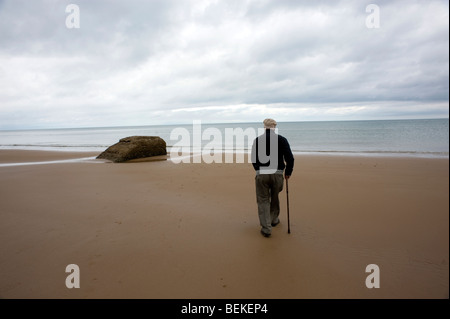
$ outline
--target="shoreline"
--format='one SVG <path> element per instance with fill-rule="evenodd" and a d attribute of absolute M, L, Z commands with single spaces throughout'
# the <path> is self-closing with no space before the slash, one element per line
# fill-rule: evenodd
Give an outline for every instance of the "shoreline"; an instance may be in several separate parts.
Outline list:
<path fill-rule="evenodd" d="M 69 298 L 234 299 L 280 299 L 341 298 L 345 299 L 412 298 L 448 298 L 449 280 L 449 173 L 448 159 L 329 156 L 296 156 L 294 171 L 289 183 L 291 234 L 287 234 L 286 205 L 285 191 L 280 192 L 281 224 L 274 228 L 271 239 L 260 236 L 254 187 L 254 172 L 250 164 L 217 163 L 213 165 L 164 161 L 94 165 L 90 162 L 63 163 L 52 165 L 31 165 L 0 168 L 0 201 L 0 273 L 0 298 Z M 80 153 L 5 152 L 0 149 L 0 159 L 28 161 L 45 160 L 63 160 Z M 81 274 L 81 289 L 68 289 L 64 284 L 66 278 L 65 267 L 70 264 L 78 264 Z M 381 286 L 378 290 L 365 287 L 366 267 L 369 263 L 380 266 Z"/>
<path fill-rule="evenodd" d="M 102 151 L 98 152 L 92 151 L 44 150 L 12 149 L 0 149 L 0 167 L 7 167 L 23 165 L 55 164 L 67 162 L 88 161 L 97 163 L 106 162 L 103 160 L 97 160 L 96 158 Z M 449 155 L 431 155 L 427 153 L 384 153 L 368 152 L 364 153 L 354 152 L 293 152 L 295 157 L 339 157 L 372 158 L 382 158 L 427 159 L 434 159 L 449 160 Z M 222 153 L 222 162 L 213 162 L 212 164 L 239 164 L 234 161 L 231 163 L 225 161 L 225 154 L 234 154 L 233 158 L 238 154 L 244 153 L 245 163 L 238 163 L 241 164 L 250 164 L 246 161 L 248 152 L 232 152 L 226 151 Z M 176 159 L 198 157 L 202 154 L 198 152 L 187 155 L 181 155 Z M 130 161 L 131 162 L 138 162 L 153 161 L 152 158 L 143 158 Z M 171 160 L 170 153 L 168 150 L 167 156 L 167 160 Z M 203 160 L 199 164 L 206 164 Z M 210 155 L 206 151 L 204 155 Z"/>

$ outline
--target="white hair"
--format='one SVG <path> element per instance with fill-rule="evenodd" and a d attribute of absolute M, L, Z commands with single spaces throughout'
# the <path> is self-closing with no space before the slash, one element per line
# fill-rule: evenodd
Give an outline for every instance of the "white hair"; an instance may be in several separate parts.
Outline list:
<path fill-rule="evenodd" d="M 264 127 L 264 128 L 269 129 L 274 129 L 276 127 L 277 123 L 275 120 L 268 118 L 263 121 Z"/>

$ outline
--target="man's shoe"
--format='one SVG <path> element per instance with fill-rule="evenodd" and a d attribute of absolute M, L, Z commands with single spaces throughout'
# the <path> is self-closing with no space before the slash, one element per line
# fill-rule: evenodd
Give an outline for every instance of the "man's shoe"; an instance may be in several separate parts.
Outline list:
<path fill-rule="evenodd" d="M 278 222 L 272 223 L 271 224 L 272 228 L 273 227 L 277 226 L 280 222 L 280 220 L 276 221 Z"/>
<path fill-rule="evenodd" d="M 261 234 L 265 237 L 267 238 L 271 236 L 271 234 L 268 234 L 266 233 L 261 230 Z"/>

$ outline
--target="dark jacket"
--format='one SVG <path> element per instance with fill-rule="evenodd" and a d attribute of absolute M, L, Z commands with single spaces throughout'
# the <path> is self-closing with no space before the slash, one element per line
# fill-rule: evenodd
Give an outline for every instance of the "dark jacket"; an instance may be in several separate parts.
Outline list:
<path fill-rule="evenodd" d="M 270 134 L 274 134 L 274 136 L 278 141 L 278 147 L 277 158 L 278 156 L 277 169 L 280 170 L 285 170 L 285 175 L 289 176 L 292 174 L 294 163 L 294 158 L 289 144 L 286 138 L 280 135 L 276 134 L 272 131 L 267 128 L 264 134 L 256 138 L 253 144 L 252 151 L 252 164 L 255 170 L 255 171 L 259 171 L 261 167 L 268 167 L 270 164 L 270 160 L 266 163 L 261 163 L 258 155 L 259 145 L 266 145 L 266 155 L 271 155 L 270 150 Z M 262 139 L 261 143 L 258 142 Z"/>

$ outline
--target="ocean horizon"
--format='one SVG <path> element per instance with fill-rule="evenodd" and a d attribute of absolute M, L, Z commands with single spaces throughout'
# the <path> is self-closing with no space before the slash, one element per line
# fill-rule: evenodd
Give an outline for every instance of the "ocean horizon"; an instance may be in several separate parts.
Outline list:
<path fill-rule="evenodd" d="M 278 133 L 286 137 L 290 143 L 292 151 L 297 154 L 392 156 L 437 157 L 449 158 L 449 118 L 444 119 L 366 120 L 330 121 L 278 122 Z M 46 129 L 0 130 L 0 149 L 93 152 L 99 152 L 116 143 L 122 138 L 136 135 L 159 136 L 166 141 L 168 152 L 174 147 L 191 147 L 195 144 L 192 139 L 195 124 L 173 124 L 171 125 L 161 125 L 105 127 L 62 128 Z M 247 135 L 245 139 L 230 138 L 225 137 L 228 133 L 242 130 L 246 132 L 255 132 L 258 136 L 261 131 L 262 123 L 248 122 L 250 123 L 197 123 L 196 129 L 201 129 L 201 147 L 206 147 L 215 151 L 232 152 L 249 152 L 252 142 L 252 135 Z M 183 140 L 176 134 L 176 129 L 181 129 L 190 133 L 190 141 Z M 215 135 L 209 134 L 215 131 Z"/>

